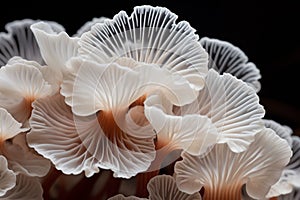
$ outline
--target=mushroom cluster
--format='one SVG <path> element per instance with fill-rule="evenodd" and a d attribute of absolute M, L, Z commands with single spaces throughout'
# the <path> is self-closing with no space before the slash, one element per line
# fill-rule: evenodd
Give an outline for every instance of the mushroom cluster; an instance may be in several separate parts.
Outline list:
<path fill-rule="evenodd" d="M 6 27 L 7 32 L 0 33 L 0 199 L 71 199 L 76 195 L 83 195 L 85 199 L 194 199 L 217 200 L 266 199 L 300 199 L 300 138 L 288 127 L 265 117 L 265 112 L 258 95 L 261 88 L 259 69 L 252 63 L 241 49 L 228 42 L 206 37 L 200 38 L 193 27 L 186 21 L 177 21 L 177 16 L 165 7 L 136 6 L 131 14 L 121 11 L 111 19 L 103 17 L 94 19 L 80 28 L 75 35 L 69 36 L 61 25 L 56 22 L 26 19 L 9 23 Z"/>

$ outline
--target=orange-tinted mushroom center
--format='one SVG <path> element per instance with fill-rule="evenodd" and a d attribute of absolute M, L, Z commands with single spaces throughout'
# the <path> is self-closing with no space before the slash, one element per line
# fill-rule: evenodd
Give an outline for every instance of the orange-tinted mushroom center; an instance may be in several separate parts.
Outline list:
<path fill-rule="evenodd" d="M 132 150 L 133 151 L 135 150 L 134 145 L 131 141 L 137 139 L 131 134 L 126 133 L 126 131 L 121 128 L 118 123 L 118 120 L 125 120 L 123 119 L 116 119 L 117 116 L 112 112 L 114 111 L 104 111 L 102 110 L 97 113 L 97 116 L 98 122 L 102 129 L 105 135 L 111 142 L 116 144 L 119 148 L 124 149 Z M 138 106 L 144 106 L 144 102 L 146 98 L 146 95 L 144 95 L 140 97 L 129 106 L 128 110 L 133 109 Z M 136 114 L 132 114 L 136 116 L 131 116 L 134 122 L 139 125 L 146 120 L 143 111 Z"/>

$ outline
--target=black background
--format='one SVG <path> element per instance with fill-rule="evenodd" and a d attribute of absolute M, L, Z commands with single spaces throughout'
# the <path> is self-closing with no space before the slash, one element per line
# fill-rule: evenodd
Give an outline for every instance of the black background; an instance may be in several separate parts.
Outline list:
<path fill-rule="evenodd" d="M 290 1 L 283 1 L 268 3 L 262 3 L 250 0 L 237 2 L 219 1 L 197 1 L 197 3 L 185 0 L 181 1 L 154 1 L 130 0 L 110 1 L 109 0 L 92 3 L 88 1 L 74 2 L 67 4 L 62 1 L 58 2 L 51 1 L 25 2 L 21 4 L 14 1 L 8 1 L 6 5 L 1 5 L 0 20 L 0 30 L 5 31 L 4 27 L 6 23 L 15 20 L 27 18 L 35 19 L 56 21 L 65 27 L 66 31 L 71 35 L 87 21 L 91 20 L 94 17 L 99 17 L 103 16 L 111 18 L 121 10 L 125 10 L 129 15 L 132 11 L 134 6 L 139 5 L 165 6 L 178 15 L 178 20 L 187 20 L 196 30 L 200 37 L 206 36 L 228 41 L 242 49 L 246 54 L 250 61 L 254 62 L 260 70 L 262 75 L 262 90 L 258 93 L 260 97 L 261 103 L 265 108 L 266 112 L 266 118 L 275 120 L 282 124 L 289 125 L 298 135 L 300 131 L 300 106 L 298 97 L 300 93 L 299 85 L 300 73 L 297 72 L 300 65 L 300 6 Z"/>

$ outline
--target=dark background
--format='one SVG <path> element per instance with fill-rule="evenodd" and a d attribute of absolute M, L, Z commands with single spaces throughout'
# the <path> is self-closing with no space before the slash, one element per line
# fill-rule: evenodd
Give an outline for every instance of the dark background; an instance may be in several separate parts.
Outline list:
<path fill-rule="evenodd" d="M 268 3 L 261 3 L 249 0 L 237 2 L 215 1 L 197 1 L 197 3 L 185 0 L 181 1 L 154 1 L 130 0 L 110 1 L 106 0 L 93 3 L 87 1 L 75 2 L 66 5 L 62 2 L 46 1 L 17 3 L 13 1 L 7 1 L 8 5 L 2 6 L 0 14 L 0 30 L 4 32 L 4 26 L 6 23 L 14 20 L 28 18 L 35 19 L 56 21 L 65 27 L 67 32 L 72 36 L 80 26 L 94 17 L 99 17 L 103 16 L 111 18 L 121 10 L 125 10 L 129 15 L 132 11 L 134 6 L 146 4 L 154 6 L 163 6 L 168 8 L 173 12 L 177 14 L 180 20 L 187 20 L 196 30 L 200 37 L 206 36 L 228 41 L 242 49 L 246 54 L 250 61 L 254 62 L 261 71 L 262 77 L 261 81 L 262 85 L 262 90 L 258 93 L 261 100 L 261 104 L 265 107 L 266 113 L 266 118 L 275 120 L 278 122 L 290 126 L 298 135 L 300 132 L 300 106 L 298 97 L 300 92 L 299 85 L 300 75 L 297 71 L 300 66 L 300 6 L 290 1 L 283 1 Z"/>

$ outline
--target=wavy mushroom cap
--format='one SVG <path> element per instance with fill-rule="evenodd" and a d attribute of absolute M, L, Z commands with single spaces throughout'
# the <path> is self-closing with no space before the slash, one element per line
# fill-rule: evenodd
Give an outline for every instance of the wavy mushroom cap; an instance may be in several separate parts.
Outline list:
<path fill-rule="evenodd" d="M 218 74 L 214 69 L 210 69 L 207 75 L 204 88 L 200 91 L 197 99 L 191 104 L 179 108 L 176 112 L 177 115 L 183 115 L 196 114 L 208 117 L 212 123 L 211 130 L 217 130 L 218 136 L 219 134 L 217 143 L 226 143 L 232 151 L 238 153 L 246 150 L 249 145 L 253 142 L 256 133 L 263 129 L 264 125 L 262 119 L 265 113 L 263 106 L 259 104 L 259 98 L 255 91 L 245 83 L 230 74 L 226 73 L 222 75 Z"/>
<path fill-rule="evenodd" d="M 7 160 L 9 168 L 16 174 L 21 173 L 30 176 L 38 176 L 40 177 L 46 175 L 50 168 L 50 162 L 46 160 L 42 157 L 38 155 L 31 151 L 27 145 L 25 140 L 25 136 L 23 132 L 28 131 L 28 128 L 21 128 L 22 124 L 18 122 L 4 109 L 0 107 L 0 120 L 1 118 L 0 127 L 0 155 L 3 155 Z"/>
<path fill-rule="evenodd" d="M 80 117 L 73 114 L 70 107 L 65 104 L 63 95 L 57 94 L 49 98 L 39 100 L 33 104 L 34 109 L 30 120 L 31 130 L 27 135 L 28 145 L 32 147 L 39 153 L 52 161 L 56 168 L 67 174 L 78 174 L 84 171 L 86 176 L 89 177 L 95 173 L 99 172 L 99 168 L 110 169 L 115 172 L 113 176 L 120 177 L 129 178 L 140 172 L 147 170 L 155 155 L 152 135 L 146 136 L 146 132 L 143 140 L 136 136 L 127 134 L 118 128 L 111 115 L 107 115 L 103 114 L 104 119 L 101 119 L 102 113 L 98 116 Z"/>
<path fill-rule="evenodd" d="M 277 183 L 272 186 L 269 192 L 266 197 L 268 198 L 288 194 L 300 187 L 300 138 L 297 136 L 291 136 L 292 143 L 291 146 L 293 152 L 293 156 L 291 157 L 290 161 L 283 171 L 280 178 L 277 182 Z M 284 129 L 287 127 L 281 127 Z M 288 127 L 287 130 L 291 130 Z"/>
<path fill-rule="evenodd" d="M 6 65 L 8 61 L 12 58 L 16 56 L 22 57 L 24 59 L 35 61 L 41 64 L 44 64 L 44 61 L 41 55 L 39 47 L 31 30 L 30 31 L 30 26 L 35 23 L 40 22 L 37 20 L 26 19 L 22 20 L 17 20 L 9 23 L 5 26 L 7 33 L 4 32 L 0 33 L 0 67 Z M 62 26 L 54 22 L 46 21 L 54 30 L 61 31 L 65 29 Z"/>
<path fill-rule="evenodd" d="M 168 175 L 159 175 L 154 177 L 148 182 L 147 189 L 149 193 L 149 195 L 148 199 L 151 200 L 172 200 L 176 199 L 185 200 L 200 200 L 202 199 L 200 195 L 201 194 L 197 192 L 193 194 L 188 194 L 179 190 L 173 177 Z M 145 200 L 145 198 L 141 198 L 133 196 L 126 197 L 120 194 L 113 197 L 109 198 L 109 200 Z"/>
<path fill-rule="evenodd" d="M 177 15 L 162 7 L 142 6 L 136 6 L 132 14 L 129 17 L 126 12 L 121 11 L 110 20 L 106 20 L 102 23 L 98 23 L 93 26 L 89 32 L 83 34 L 79 42 L 80 46 L 79 51 L 82 56 L 100 63 L 108 63 L 116 60 L 122 57 L 130 58 L 136 61 L 150 64 L 154 64 L 186 78 L 195 89 L 201 89 L 203 85 L 203 79 L 207 72 L 208 57 L 206 52 L 199 43 L 199 38 L 194 29 L 185 21 L 181 21 L 176 24 Z"/>
<path fill-rule="evenodd" d="M 71 58 L 77 55 L 79 46 L 78 44 L 79 38 L 77 37 L 71 37 L 64 31 L 53 29 L 50 24 L 43 21 L 31 25 L 30 27 L 35 37 L 41 52 L 41 54 L 46 64 L 50 67 L 56 72 L 56 76 L 59 76 L 62 82 L 63 74 L 67 73 L 66 62 Z"/>
<path fill-rule="evenodd" d="M 248 62 L 248 58 L 243 51 L 239 48 L 226 41 L 205 37 L 200 40 L 201 44 L 208 53 L 209 55 L 209 63 L 208 65 L 209 69 L 213 68 L 221 74 L 229 73 L 241 80 L 245 82 L 254 89 L 258 92 L 260 91 L 261 87 L 259 80 L 262 77 L 259 70 L 254 63 Z"/>
<path fill-rule="evenodd" d="M 176 183 L 175 179 L 171 176 L 167 175 L 160 175 L 155 177 L 150 180 L 147 186 L 147 188 L 149 192 L 149 199 L 152 200 L 171 200 L 175 199 L 190 200 L 200 200 L 202 199 L 200 195 L 201 194 L 197 192 L 193 194 L 188 194 L 179 190 L 176 184 Z"/>
<path fill-rule="evenodd" d="M 193 156 L 186 153 L 182 154 L 183 160 L 176 163 L 175 168 L 176 182 L 180 190 L 190 194 L 199 191 L 203 186 L 205 190 L 204 195 L 204 199 L 219 199 L 220 197 L 225 200 L 241 199 L 242 186 L 246 184 L 246 190 L 250 197 L 257 199 L 265 198 L 265 197 L 272 185 L 276 183 L 280 177 L 283 169 L 287 165 L 292 154 L 292 152 L 287 142 L 279 137 L 273 130 L 267 128 L 255 135 L 255 141 L 251 143 L 247 150 L 241 153 L 235 153 L 230 150 L 226 144 L 218 144 L 205 156 Z"/>
<path fill-rule="evenodd" d="M 29 62 L 24 60 L 17 57 L 15 57 L 9 61 L 7 65 L 6 65 L 0 69 L 0 106 L 8 110 L 13 116 L 17 121 L 21 122 L 24 126 L 28 126 L 28 120 L 31 114 L 32 106 L 31 108 L 31 103 L 35 101 L 36 99 L 43 98 L 52 94 L 52 86 L 44 79 L 44 75 L 40 69 L 42 68 L 38 63 L 34 62 Z"/>
<path fill-rule="evenodd" d="M 274 120 L 264 119 L 263 120 L 265 127 L 270 128 L 276 132 L 278 136 L 279 136 L 284 139 L 288 142 L 291 147 L 293 143 L 293 141 L 292 136 L 293 132 L 291 128 L 285 125 L 280 124 Z"/>

